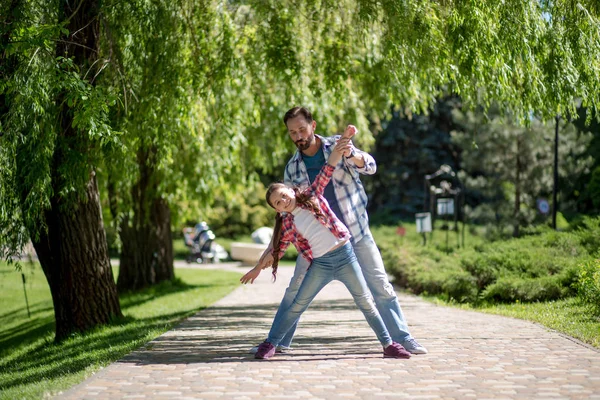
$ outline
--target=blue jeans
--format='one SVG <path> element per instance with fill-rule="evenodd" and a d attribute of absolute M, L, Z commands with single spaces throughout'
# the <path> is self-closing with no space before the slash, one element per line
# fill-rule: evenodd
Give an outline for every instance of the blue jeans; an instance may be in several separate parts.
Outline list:
<path fill-rule="evenodd" d="M 388 279 L 380 253 L 371 235 L 367 234 L 359 242 L 352 245 L 367 285 L 373 296 L 377 309 L 383 320 L 392 339 L 401 344 L 412 337 L 409 332 L 407 323 L 392 285 Z M 307 260 L 299 255 L 293 276 L 281 302 L 273 322 L 275 328 L 285 316 L 286 311 L 292 304 L 307 272 L 309 264 Z M 290 347 L 297 325 L 297 320 L 278 345 Z"/>
<path fill-rule="evenodd" d="M 361 271 L 356 257 L 350 243 L 346 244 L 319 257 L 314 259 L 291 305 L 279 320 L 277 324 L 272 325 L 267 341 L 276 346 L 281 343 L 285 335 L 292 327 L 296 325 L 301 315 L 308 307 L 317 294 L 329 283 L 333 280 L 339 280 L 346 286 L 352 295 L 356 304 L 363 314 L 379 340 L 384 347 L 391 344 L 392 340 L 376 308 Z"/>

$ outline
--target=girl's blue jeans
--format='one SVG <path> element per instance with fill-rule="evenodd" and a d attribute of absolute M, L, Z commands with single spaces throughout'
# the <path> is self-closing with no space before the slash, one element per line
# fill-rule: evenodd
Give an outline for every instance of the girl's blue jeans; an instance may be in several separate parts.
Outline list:
<path fill-rule="evenodd" d="M 409 332 L 407 323 L 396 294 L 388 278 L 381 255 L 370 233 L 352 245 L 367 285 L 373 296 L 377 308 L 393 340 L 401 344 L 412 337 Z M 298 256 L 293 278 L 292 278 L 279 307 L 272 326 L 275 327 L 281 324 L 280 319 L 284 317 L 286 311 L 292 304 L 307 272 L 309 264 L 302 256 Z M 297 325 L 297 321 L 287 332 L 279 344 L 290 348 Z"/>
<path fill-rule="evenodd" d="M 314 259 L 299 288 L 291 305 L 274 320 L 267 341 L 276 346 L 281 344 L 286 334 L 290 329 L 295 327 L 302 314 L 308 307 L 317 294 L 332 280 L 339 280 L 347 287 L 353 297 L 356 304 L 363 314 L 384 348 L 393 342 L 377 309 L 367 286 L 351 244 L 349 242 L 344 245 L 320 257 Z"/>

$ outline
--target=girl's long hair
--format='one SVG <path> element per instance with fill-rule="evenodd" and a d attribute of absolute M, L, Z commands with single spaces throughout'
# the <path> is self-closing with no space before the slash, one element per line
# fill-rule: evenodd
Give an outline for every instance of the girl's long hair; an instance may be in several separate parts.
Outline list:
<path fill-rule="evenodd" d="M 317 217 L 324 217 L 324 215 L 315 196 L 310 194 L 304 194 L 296 187 L 292 187 L 295 194 L 296 201 L 296 205 L 300 205 L 312 212 Z M 273 243 L 273 249 L 278 249 L 281 241 L 282 220 L 283 218 L 279 211 L 276 215 L 275 224 L 272 243 Z M 278 189 L 288 188 L 288 186 L 282 183 L 272 183 L 268 188 L 266 194 L 266 200 L 269 205 L 274 208 L 270 200 L 270 198 L 273 192 Z M 276 276 L 279 260 L 279 253 L 274 254 L 274 260 L 272 266 L 272 273 L 274 281 L 276 280 Z"/>
<path fill-rule="evenodd" d="M 282 221 L 282 216 L 279 212 L 276 213 L 275 224 L 273 235 L 273 249 L 278 249 L 280 244 L 281 239 Z M 276 273 L 278 268 L 279 260 L 279 251 L 274 254 L 274 259 L 272 265 L 272 269 L 273 281 L 276 282 Z"/>

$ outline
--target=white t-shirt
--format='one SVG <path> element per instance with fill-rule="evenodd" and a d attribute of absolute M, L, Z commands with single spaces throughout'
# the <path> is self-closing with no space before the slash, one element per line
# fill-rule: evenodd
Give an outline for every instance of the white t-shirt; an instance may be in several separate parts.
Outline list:
<path fill-rule="evenodd" d="M 321 257 L 333 248 L 347 239 L 339 239 L 327 228 L 319 222 L 312 212 L 298 207 L 297 207 L 291 212 L 294 216 L 294 223 L 298 232 L 305 238 L 307 239 L 311 248 L 313 254 L 313 258 Z"/>

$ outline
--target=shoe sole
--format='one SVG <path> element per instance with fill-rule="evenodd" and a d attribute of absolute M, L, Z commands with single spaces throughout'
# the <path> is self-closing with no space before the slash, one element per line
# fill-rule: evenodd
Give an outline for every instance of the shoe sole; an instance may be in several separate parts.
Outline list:
<path fill-rule="evenodd" d="M 384 358 L 388 358 L 401 359 L 409 359 L 411 358 L 409 354 L 409 356 L 396 356 L 384 355 Z"/>
<path fill-rule="evenodd" d="M 257 356 L 253 357 L 256 359 L 263 360 L 268 360 L 273 357 L 255 357 Z"/>
<path fill-rule="evenodd" d="M 428 354 L 428 353 L 426 350 L 425 352 L 421 351 L 409 351 L 411 354 L 416 355 L 421 355 Z"/>
<path fill-rule="evenodd" d="M 283 349 L 279 349 L 279 347 L 276 351 L 277 354 L 287 354 L 292 352 L 293 351 L 291 348 Z M 256 348 L 252 348 L 249 352 L 249 354 L 256 354 L 258 350 Z"/>

